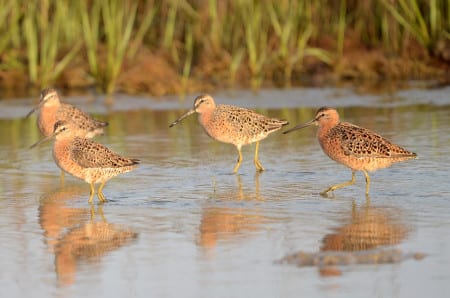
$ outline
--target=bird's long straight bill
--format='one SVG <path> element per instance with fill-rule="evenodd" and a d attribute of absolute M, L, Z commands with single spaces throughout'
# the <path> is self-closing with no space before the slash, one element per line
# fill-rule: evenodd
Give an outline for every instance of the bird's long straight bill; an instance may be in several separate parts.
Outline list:
<path fill-rule="evenodd" d="M 283 132 L 283 134 L 286 134 L 296 130 L 308 127 L 315 124 L 317 120 L 315 119 L 312 120 L 306 123 L 302 124 L 300 124 L 290 129 Z"/>
<path fill-rule="evenodd" d="M 177 124 L 192 114 L 195 113 L 195 110 L 191 110 L 189 111 L 170 124 L 169 127 L 171 127 Z"/>
<path fill-rule="evenodd" d="M 25 118 L 27 118 L 37 110 L 40 109 L 44 102 L 45 101 L 40 101 L 40 103 L 36 106 L 29 112 L 28 113 Z"/>
<path fill-rule="evenodd" d="M 27 118 L 35 112 L 40 106 L 38 106 L 34 107 L 30 112 L 29 111 L 25 118 Z"/>
<path fill-rule="evenodd" d="M 49 140 L 53 137 L 54 137 L 55 134 L 53 134 L 46 137 L 43 137 L 43 138 L 39 140 L 35 143 L 28 148 L 31 149 L 32 149 L 37 146 Z"/>

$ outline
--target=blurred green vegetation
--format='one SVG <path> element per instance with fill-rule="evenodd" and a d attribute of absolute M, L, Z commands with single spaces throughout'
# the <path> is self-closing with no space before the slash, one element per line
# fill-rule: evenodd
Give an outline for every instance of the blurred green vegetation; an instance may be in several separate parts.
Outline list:
<path fill-rule="evenodd" d="M 67 0 L 63 1 L 51 0 L 32 1 L 24 0 L 0 0 L 0 88 L 34 87 L 38 89 L 52 85 L 60 87 L 80 87 L 95 86 L 99 91 L 110 94 L 118 90 L 127 92 L 178 93 L 189 91 L 195 81 L 199 84 L 209 84 L 215 87 L 246 83 L 253 88 L 258 88 L 266 81 L 277 81 L 278 85 L 289 86 L 301 76 L 321 69 L 341 71 L 346 49 L 352 46 L 363 51 L 378 49 L 386 55 L 413 57 L 415 52 L 420 61 L 433 56 L 448 65 L 450 58 L 450 0 L 265 0 L 242 0 L 230 1 L 208 0 L 154 0 L 142 1 L 97 0 L 87 1 Z M 178 81 L 174 88 L 160 91 L 142 86 L 153 80 L 166 81 L 166 85 Z M 126 72 L 134 74 L 136 78 L 129 76 L 121 80 L 121 76 Z M 175 73 L 175 77 L 164 75 L 169 69 Z M 155 59 L 163 59 L 166 64 L 157 64 Z M 142 56 L 149 60 L 143 63 Z M 141 67 L 141 71 L 130 72 Z"/>

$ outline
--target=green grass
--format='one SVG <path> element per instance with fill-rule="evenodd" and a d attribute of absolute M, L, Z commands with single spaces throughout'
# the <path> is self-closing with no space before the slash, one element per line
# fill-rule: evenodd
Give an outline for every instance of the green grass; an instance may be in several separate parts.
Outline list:
<path fill-rule="evenodd" d="M 68 66 L 81 49 L 82 43 L 76 39 L 74 34 L 69 34 L 65 30 L 73 24 L 74 20 L 70 13 L 70 8 L 60 2 L 41 1 L 38 5 L 38 2 L 31 2 L 25 6 L 23 15 L 19 25 L 21 34 L 24 39 L 20 42 L 26 51 L 26 61 L 24 65 L 28 72 L 29 81 L 32 85 L 43 86 L 50 84 L 55 81 Z"/>
<path fill-rule="evenodd" d="M 379 48 L 391 55 L 401 55 L 412 40 L 420 45 L 432 56 L 439 41 L 450 41 L 450 2 L 446 0 L 370 0 L 366 1 L 334 0 L 268 0 L 264 1 L 250 0 L 223 1 L 177 0 L 119 1 L 115 0 L 69 1 L 46 0 L 42 1 L 10 0 L 0 0 L 0 71 L 16 70 L 22 71 L 29 84 L 37 88 L 42 88 L 56 83 L 64 71 L 76 65 L 81 65 L 100 91 L 109 94 L 116 92 L 118 79 L 123 70 L 124 63 L 132 63 L 140 49 L 144 48 L 164 56 L 178 72 L 184 91 L 192 74 L 220 66 L 227 75 L 230 84 L 235 84 L 239 77 L 245 77 L 253 88 L 258 89 L 264 81 L 273 78 L 275 73 L 280 72 L 285 86 L 290 86 L 294 75 L 304 70 L 305 58 L 311 57 L 331 66 L 336 65 L 344 54 L 346 38 L 351 37 L 367 48 Z M 324 39 L 333 41 L 325 48 L 318 47 Z"/>
<path fill-rule="evenodd" d="M 431 51 L 439 39 L 445 35 L 448 37 L 449 32 L 448 21 L 446 27 L 444 20 L 449 18 L 449 16 L 445 14 L 445 2 L 437 0 L 424 1 L 414 0 L 398 0 L 396 5 L 392 4 L 390 1 L 382 0 L 383 5 L 384 5 L 389 13 L 393 16 L 400 26 L 404 28 L 406 32 L 412 35 L 414 39 L 418 41 L 421 45 Z M 447 11 L 450 4 L 450 2 L 447 1 Z"/>

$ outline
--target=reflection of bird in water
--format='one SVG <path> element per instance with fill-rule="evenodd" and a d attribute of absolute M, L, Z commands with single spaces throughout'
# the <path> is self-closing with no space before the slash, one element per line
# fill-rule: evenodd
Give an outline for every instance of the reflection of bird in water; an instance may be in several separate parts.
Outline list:
<path fill-rule="evenodd" d="M 326 276 L 341 275 L 342 273 L 340 269 L 335 266 L 339 265 L 364 264 L 386 264 L 397 263 L 407 259 L 421 259 L 425 256 L 420 253 L 404 253 L 400 249 L 390 248 L 379 248 L 383 246 L 396 245 L 406 238 L 408 230 L 399 217 L 399 213 L 391 209 L 370 207 L 368 202 L 361 210 L 357 210 L 353 202 L 350 220 L 345 220 L 345 224 L 323 238 L 323 244 L 319 252 L 310 253 L 301 251 L 286 256 L 278 262 L 294 264 L 298 266 L 317 266 L 321 275 Z"/>
<path fill-rule="evenodd" d="M 128 172 L 136 168 L 140 160 L 123 157 L 100 144 L 79 136 L 77 130 L 72 127 L 72 125 L 64 121 L 59 121 L 55 124 L 54 133 L 50 136 L 42 139 L 30 147 L 32 148 L 41 143 L 53 137 L 56 139 L 53 148 L 53 156 L 56 164 L 63 170 L 89 183 L 91 187 L 89 202 L 92 202 L 95 193 L 94 184 L 100 183 L 97 194 L 101 202 L 107 201 L 102 191 L 105 184 L 108 180 L 122 173 Z"/>
<path fill-rule="evenodd" d="M 258 157 L 259 142 L 267 137 L 269 134 L 278 130 L 289 123 L 286 121 L 267 117 L 250 110 L 244 108 L 228 105 L 216 105 L 214 99 L 209 95 L 206 94 L 196 97 L 193 108 L 172 123 L 170 127 L 175 125 L 187 117 L 195 113 L 199 113 L 199 119 L 200 123 L 210 137 L 221 142 L 232 144 L 235 146 L 238 152 L 238 160 L 233 170 L 234 174 L 237 172 L 242 162 L 242 155 L 241 150 L 242 146 L 257 142 L 254 157 L 254 163 L 257 171 L 265 171 Z"/>
<path fill-rule="evenodd" d="M 387 245 L 396 245 L 406 238 L 408 230 L 406 226 L 400 222 L 399 212 L 391 209 L 376 207 L 370 207 L 369 204 L 357 211 L 354 203 L 353 206 L 350 222 L 336 229 L 333 233 L 326 235 L 323 239 L 322 251 L 355 251 L 368 250 Z"/>
<path fill-rule="evenodd" d="M 96 214 L 93 204 L 90 209 L 82 208 L 76 208 L 70 207 L 68 203 L 72 198 L 77 197 L 83 192 L 83 188 L 79 187 L 65 187 L 65 188 L 50 192 L 44 195 L 41 199 L 41 203 L 39 209 L 39 221 L 44 233 L 51 252 L 55 254 L 55 263 L 57 276 L 61 284 L 66 285 L 73 283 L 77 269 L 77 264 L 82 260 L 92 263 L 100 260 L 100 257 L 125 245 L 130 243 L 137 238 L 137 234 L 128 228 L 108 223 L 104 217 L 102 208 L 100 205 Z"/>
<path fill-rule="evenodd" d="M 368 171 L 373 171 L 391 166 L 394 163 L 416 158 L 416 154 L 408 151 L 393 143 L 372 131 L 346 122 L 340 122 L 339 114 L 336 110 L 328 107 L 323 107 L 318 110 L 314 119 L 304 124 L 299 125 L 284 132 L 286 133 L 313 125 L 319 126 L 318 135 L 319 142 L 323 150 L 329 157 L 337 162 L 346 166 L 352 170 L 352 178 L 350 181 L 335 185 L 330 187 L 321 193 L 323 195 L 343 187 L 354 184 L 355 180 L 355 171 L 362 171 L 366 179 L 366 194 L 369 194 L 370 180 Z"/>
<path fill-rule="evenodd" d="M 260 225 L 266 220 L 258 210 L 243 208 L 236 208 L 212 206 L 208 206 L 203 209 L 201 222 L 199 229 L 200 233 L 199 240 L 199 245 L 205 248 L 212 248 L 217 245 L 217 241 L 222 240 L 227 241 L 240 236 L 244 237 L 247 234 L 258 230 Z M 229 191 L 222 193 L 216 193 L 214 197 L 229 201 L 254 200 L 262 200 L 259 193 L 259 173 L 255 174 L 255 194 L 244 192 L 240 175 L 237 174 L 238 192 L 233 191 Z"/>
<path fill-rule="evenodd" d="M 72 228 L 59 239 L 55 249 L 55 261 L 56 271 L 59 279 L 62 284 L 69 284 L 73 283 L 74 275 L 76 272 L 77 263 L 83 260 L 91 263 L 99 261 L 102 256 L 123 246 L 129 244 L 136 239 L 138 234 L 128 228 L 124 228 L 117 225 L 111 224 L 106 221 L 103 214 L 103 207 L 100 205 L 97 213 L 101 218 L 100 222 L 95 220 L 95 215 L 94 206 L 91 204 L 91 220 L 79 226 L 75 226 Z"/>
<path fill-rule="evenodd" d="M 67 228 L 74 226 L 89 219 L 89 210 L 85 208 L 79 208 L 71 207 L 66 203 L 72 199 L 79 197 L 85 192 L 84 188 L 78 185 L 72 185 L 66 187 L 47 192 L 40 198 L 39 215 L 39 222 L 41 227 L 44 231 L 44 234 L 50 251 L 54 252 L 54 247 L 63 231 Z"/>

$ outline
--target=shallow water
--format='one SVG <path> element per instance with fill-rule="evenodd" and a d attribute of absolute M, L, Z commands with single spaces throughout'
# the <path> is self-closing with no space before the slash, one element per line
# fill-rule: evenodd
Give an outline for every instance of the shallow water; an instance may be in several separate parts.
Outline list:
<path fill-rule="evenodd" d="M 168 125 L 192 105 L 192 99 L 181 102 L 176 98 L 152 98 L 119 96 L 110 108 L 100 102 L 74 97 L 66 100 L 110 123 L 106 133 L 96 140 L 124 155 L 141 159 L 142 163 L 135 171 L 116 177 L 106 184 L 104 192 L 109 201 L 105 204 L 88 205 L 89 185 L 67 175 L 63 186 L 60 181 L 60 172 L 51 158 L 51 142 L 30 150 L 26 148 L 40 137 L 33 118 L 23 119 L 32 106 L 31 99 L 0 101 L 0 263 L 0 297 L 300 297 L 315 297 L 331 295 L 341 297 L 444 297 L 450 294 L 450 193 L 449 189 L 450 139 L 450 89 L 428 90 L 412 89 L 385 96 L 360 96 L 346 89 L 310 89 L 266 90 L 256 95 L 246 91 L 216 94 L 216 102 L 253 108 L 264 114 L 289 120 L 292 125 L 310 120 L 319 106 L 336 106 L 344 120 L 372 129 L 419 155 L 419 159 L 397 164 L 372 174 L 370 198 L 364 196 L 364 176 L 358 172 L 356 185 L 336 191 L 333 198 L 323 198 L 318 193 L 330 185 L 350 179 L 350 171 L 328 159 L 322 152 L 315 137 L 316 127 L 285 135 L 276 132 L 260 144 L 260 159 L 267 171 L 256 175 L 252 161 L 254 146 L 243 147 L 244 161 L 237 175 L 231 174 L 237 155 L 233 146 L 216 142 L 208 138 L 193 116 L 169 130 Z M 312 253 L 328 250 L 361 250 L 374 248 L 394 248 L 406 253 L 420 252 L 427 256 L 421 260 L 408 259 L 396 264 L 338 266 L 336 276 L 329 277 L 319 267 L 299 267 L 275 262 L 299 250 Z"/>

